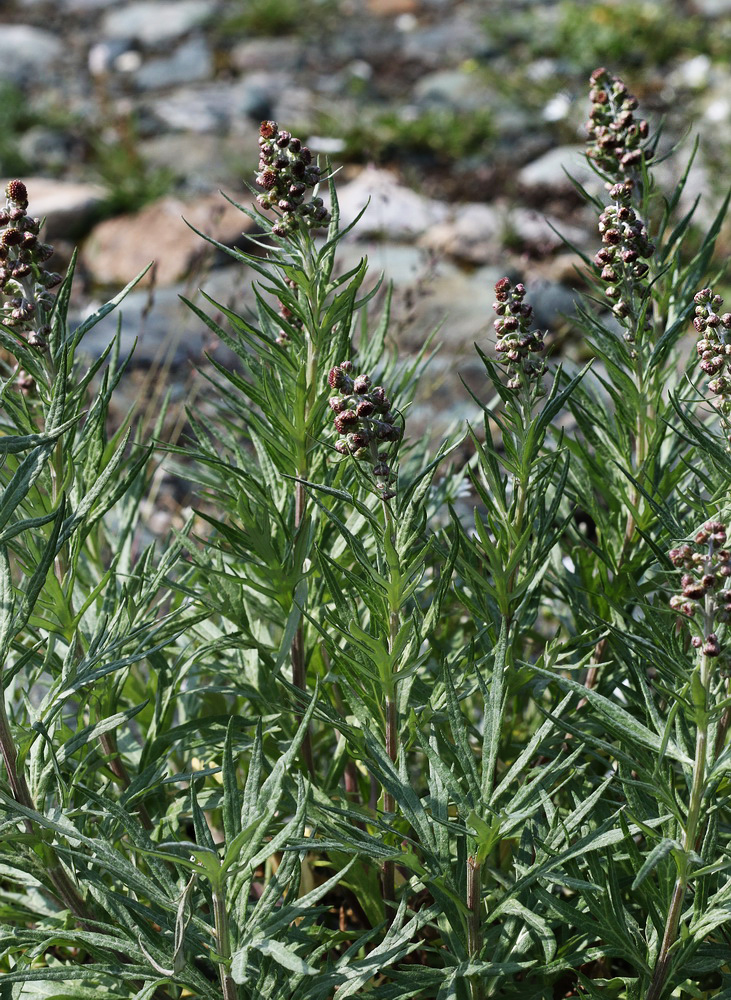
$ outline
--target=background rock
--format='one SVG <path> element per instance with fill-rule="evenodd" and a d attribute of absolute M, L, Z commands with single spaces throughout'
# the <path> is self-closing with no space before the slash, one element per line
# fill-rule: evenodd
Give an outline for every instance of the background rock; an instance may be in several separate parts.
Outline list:
<path fill-rule="evenodd" d="M 190 226 L 231 247 L 241 241 L 243 233 L 254 229 L 250 219 L 220 196 L 211 195 L 186 203 L 176 198 L 165 198 L 148 206 L 136 214 L 103 221 L 94 229 L 84 247 L 81 260 L 93 283 L 104 285 L 123 285 L 154 260 L 156 265 L 154 276 L 149 271 L 142 284 L 148 284 L 153 280 L 163 287 L 185 278 L 206 253 L 209 246 Z"/>

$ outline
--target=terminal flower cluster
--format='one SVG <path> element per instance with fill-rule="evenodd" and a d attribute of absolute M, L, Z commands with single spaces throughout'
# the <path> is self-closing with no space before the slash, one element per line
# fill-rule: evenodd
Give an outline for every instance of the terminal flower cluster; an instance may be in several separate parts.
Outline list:
<path fill-rule="evenodd" d="M 697 347 L 701 369 L 712 378 L 708 383 L 709 390 L 719 398 L 719 408 L 726 424 L 729 445 L 731 442 L 730 426 L 731 422 L 731 313 L 718 314 L 724 300 L 709 288 L 704 288 L 693 297 L 696 304 L 693 325 L 699 336 Z"/>
<path fill-rule="evenodd" d="M 378 448 L 399 441 L 401 434 L 385 390 L 382 386 L 372 386 L 370 377 L 364 374 L 353 375 L 353 362 L 344 361 L 331 369 L 328 375 L 328 386 L 339 393 L 330 398 L 329 405 L 334 414 L 334 424 L 338 434 L 344 438 L 336 443 L 335 448 L 340 454 L 351 455 L 357 459 L 366 461 L 373 465 L 373 473 L 386 500 L 394 495 L 387 485 L 396 478 L 388 464 L 389 459 L 388 452 Z"/>
<path fill-rule="evenodd" d="M 321 179 L 319 167 L 313 163 L 312 151 L 289 132 L 279 129 L 275 121 L 263 121 L 260 127 L 259 145 L 260 149 L 259 171 L 256 177 L 256 183 L 266 190 L 256 197 L 261 208 L 277 210 L 281 216 L 273 228 L 274 235 L 285 236 L 296 232 L 301 224 L 313 229 L 327 225 L 330 217 L 321 198 L 315 197 L 309 201 L 305 200 L 307 190 L 316 186 Z"/>
<path fill-rule="evenodd" d="M 545 363 L 540 359 L 533 359 L 531 355 L 542 352 L 545 346 L 542 332 L 531 329 L 532 307 L 524 302 L 525 286 L 521 283 L 512 286 L 508 278 L 504 277 L 498 281 L 495 287 L 496 300 L 493 304 L 493 308 L 498 317 L 494 324 L 497 337 L 495 350 L 499 356 L 498 360 L 505 365 L 510 376 L 506 386 L 514 391 L 520 389 L 524 379 L 537 382 L 545 372 Z"/>
<path fill-rule="evenodd" d="M 604 68 L 598 68 L 592 74 L 590 80 L 591 85 L 590 98 L 592 106 L 587 127 L 590 138 L 590 146 L 586 156 L 605 174 L 616 178 L 625 177 L 639 169 L 643 153 L 643 142 L 648 136 L 648 123 L 644 120 L 636 120 L 633 113 L 638 107 L 638 100 L 630 94 L 622 80 L 612 75 Z M 647 159 L 651 151 L 644 150 Z"/>
<path fill-rule="evenodd" d="M 39 240 L 40 220 L 27 214 L 28 199 L 26 186 L 19 180 L 12 180 L 7 185 L 5 192 L 5 206 L 0 211 L 0 322 L 24 337 L 30 346 L 43 351 L 47 345 L 47 337 L 50 330 L 47 320 L 55 299 L 50 290 L 61 281 L 61 276 L 46 269 L 44 265 L 53 254 L 53 247 Z"/>
<path fill-rule="evenodd" d="M 725 548 L 727 541 L 727 529 L 725 524 L 716 521 L 705 524 L 695 536 L 694 544 L 686 543 L 670 551 L 669 557 L 673 565 L 684 570 L 681 580 L 682 592 L 672 596 L 669 603 L 673 609 L 690 618 L 703 616 L 702 635 L 693 637 L 692 644 L 705 655 L 714 657 L 720 655 L 721 647 L 713 626 L 716 622 L 725 623 L 731 620 L 731 592 L 726 585 L 731 575 L 731 551 Z"/>
<path fill-rule="evenodd" d="M 600 278 L 608 284 L 604 292 L 613 304 L 613 311 L 618 318 L 639 318 L 633 315 L 632 300 L 642 300 L 649 293 L 649 284 L 646 278 L 650 266 L 645 261 L 654 255 L 655 246 L 649 239 L 647 229 L 631 204 L 634 183 L 630 178 L 611 186 L 609 193 L 614 203 L 608 206 L 600 215 L 598 227 L 603 245 L 594 258 L 594 262 L 600 270 Z M 624 338 L 633 342 L 635 336 L 634 332 L 627 332 Z"/>

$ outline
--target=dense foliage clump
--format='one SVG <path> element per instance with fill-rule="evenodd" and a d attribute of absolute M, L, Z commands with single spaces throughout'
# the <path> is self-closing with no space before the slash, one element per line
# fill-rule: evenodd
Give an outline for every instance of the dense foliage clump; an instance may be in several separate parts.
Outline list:
<path fill-rule="evenodd" d="M 529 286 L 505 276 L 495 286 L 495 341 L 478 338 L 485 385 L 474 396 L 485 419 L 437 448 L 409 434 L 409 404 L 432 349 L 406 363 L 388 344 L 390 293 L 379 316 L 365 258 L 344 274 L 337 263 L 341 229 L 334 173 L 277 122 L 262 122 L 255 222 L 252 252 L 217 246 L 257 273 L 255 317 L 206 297 L 211 313 L 188 304 L 237 359 L 229 368 L 214 360 L 205 404 L 189 408 L 187 440 L 175 446 L 163 442 L 164 408 L 152 437 L 133 423 L 109 431 L 109 404 L 125 369 L 117 340 L 93 363 L 83 356 L 84 337 L 125 292 L 73 330 L 66 321 L 74 264 L 59 286 L 24 184 L 10 182 L 0 225 L 0 339 L 3 350 L 0 494 L 0 896 L 3 997 L 297 1000 L 368 995 L 384 1000 L 591 997 L 659 1000 L 731 996 L 729 842 L 731 556 L 728 538 L 731 320 L 713 290 L 713 251 L 726 205 L 701 243 L 685 241 L 694 213 L 675 217 L 684 184 L 663 195 L 652 176 L 657 143 L 622 81 L 601 68 L 592 75 L 588 160 L 604 183 L 604 197 L 586 197 L 596 210 L 596 256 L 583 258 L 587 289 L 578 318 L 592 358 L 581 372 L 554 364 L 550 340 L 534 323 Z M 199 511 L 160 545 L 145 534 L 143 503 L 159 462 L 182 463 L 198 486 Z"/>

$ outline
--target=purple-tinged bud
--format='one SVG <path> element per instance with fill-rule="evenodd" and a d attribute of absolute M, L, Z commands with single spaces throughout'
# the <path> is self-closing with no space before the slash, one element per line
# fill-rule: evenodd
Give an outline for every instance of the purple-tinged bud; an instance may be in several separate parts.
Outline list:
<path fill-rule="evenodd" d="M 6 187 L 6 197 L 10 200 L 27 208 L 28 200 L 26 185 L 21 181 L 16 179 L 10 181 Z"/>
<path fill-rule="evenodd" d="M 336 415 L 334 423 L 338 433 L 345 434 L 349 432 L 358 421 L 357 413 L 351 410 L 344 410 Z"/>
<path fill-rule="evenodd" d="M 717 657 L 720 653 L 720 645 L 717 637 L 715 633 L 711 633 L 707 637 L 702 649 L 703 655 L 710 657 Z"/>
<path fill-rule="evenodd" d="M 364 448 L 366 448 L 370 441 L 370 436 L 364 432 L 358 432 L 349 435 L 348 442 L 351 448 L 358 450 Z"/>
<path fill-rule="evenodd" d="M 331 388 L 342 388 L 345 384 L 345 375 L 342 366 L 335 366 L 330 371 L 328 375 L 328 383 Z"/>

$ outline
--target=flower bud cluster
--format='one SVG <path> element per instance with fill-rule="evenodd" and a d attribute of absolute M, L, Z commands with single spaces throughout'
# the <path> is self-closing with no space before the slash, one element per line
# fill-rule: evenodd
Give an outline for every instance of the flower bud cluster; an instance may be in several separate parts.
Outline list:
<path fill-rule="evenodd" d="M 307 190 L 316 186 L 320 180 L 320 168 L 312 162 L 312 152 L 300 140 L 284 130 L 280 131 L 276 122 L 264 120 L 260 127 L 259 147 L 260 151 L 259 171 L 256 177 L 256 183 L 266 190 L 257 196 L 257 201 L 262 208 L 278 210 L 280 217 L 272 229 L 276 236 L 286 236 L 298 230 L 301 224 L 313 229 L 325 226 L 329 221 L 330 216 L 321 198 L 316 197 L 309 201 L 304 200 Z"/>
<path fill-rule="evenodd" d="M 53 247 L 39 240 L 40 220 L 27 215 L 28 199 L 26 187 L 20 180 L 11 180 L 6 187 L 4 208 L 0 210 L 0 322 L 24 336 L 30 346 L 42 350 L 46 348 L 49 329 L 47 318 L 55 300 L 50 290 L 61 281 L 61 276 L 46 269 L 44 265 L 53 253 Z"/>
<path fill-rule="evenodd" d="M 389 458 L 387 451 L 378 450 L 382 446 L 399 441 L 401 434 L 385 390 L 382 386 L 372 386 L 370 377 L 364 374 L 353 375 L 353 362 L 343 361 L 331 369 L 328 375 L 328 386 L 339 393 L 329 398 L 329 405 L 334 414 L 334 422 L 337 433 L 344 437 L 334 445 L 339 453 L 367 461 L 373 465 L 373 472 L 385 500 L 395 495 L 387 486 L 396 478 L 388 464 Z"/>
<path fill-rule="evenodd" d="M 644 120 L 636 120 L 633 113 L 638 107 L 638 100 L 631 95 L 622 81 L 608 72 L 605 68 L 599 68 L 592 73 L 590 80 L 591 85 L 590 96 L 592 106 L 587 127 L 591 142 L 586 156 L 595 163 L 598 168 L 611 177 L 620 178 L 639 171 L 643 152 L 642 142 L 648 137 L 648 123 Z M 644 150 L 646 159 L 650 157 L 650 151 Z"/>
<path fill-rule="evenodd" d="M 650 267 L 645 261 L 654 255 L 655 246 L 649 239 L 646 227 L 631 205 L 634 182 L 629 179 L 611 186 L 609 193 L 614 202 L 603 211 L 599 219 L 598 228 L 603 245 L 594 258 L 594 263 L 600 270 L 600 278 L 607 283 L 605 294 L 612 304 L 614 314 L 620 319 L 633 318 L 632 300 L 642 300 L 649 291 L 649 284 L 646 278 Z M 634 333 L 627 332 L 625 339 L 634 341 Z"/>
<path fill-rule="evenodd" d="M 532 307 L 524 302 L 525 288 L 522 282 L 512 286 L 508 278 L 504 277 L 497 282 L 495 288 L 496 300 L 493 304 L 493 308 L 498 317 L 494 324 L 497 338 L 495 349 L 500 362 L 506 366 L 509 376 L 507 387 L 513 390 L 519 390 L 523 382 L 521 375 L 529 381 L 538 381 L 545 372 L 545 363 L 540 359 L 534 359 L 530 355 L 542 352 L 544 348 L 543 334 L 539 331 L 531 330 Z"/>
<path fill-rule="evenodd" d="M 709 390 L 719 397 L 719 407 L 728 431 L 731 420 L 731 313 L 718 314 L 724 300 L 709 288 L 704 288 L 693 297 L 696 304 L 693 325 L 699 336 L 697 347 L 701 369 L 712 378 L 708 383 Z M 731 446 L 731 432 L 727 441 Z"/>
<path fill-rule="evenodd" d="M 672 596 L 669 603 L 673 609 L 690 618 L 698 616 L 699 611 L 703 616 L 702 636 L 693 636 L 692 645 L 700 649 L 705 656 L 717 657 L 721 651 L 719 640 L 713 628 L 715 622 L 725 623 L 731 621 L 731 590 L 726 586 L 731 576 L 731 551 L 725 548 L 727 541 L 727 527 L 721 522 L 709 522 L 695 534 L 694 544 L 686 543 L 669 552 L 669 557 L 674 566 L 684 570 L 681 580 L 682 592 Z"/>

